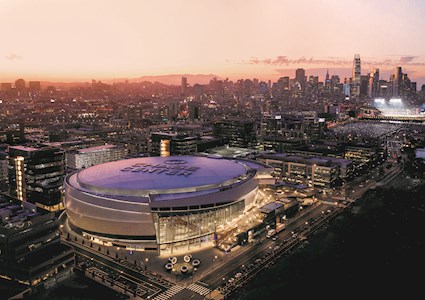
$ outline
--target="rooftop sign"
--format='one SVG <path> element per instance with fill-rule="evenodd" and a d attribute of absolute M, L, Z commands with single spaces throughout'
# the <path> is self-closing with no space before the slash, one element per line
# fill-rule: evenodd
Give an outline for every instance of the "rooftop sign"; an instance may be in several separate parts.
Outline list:
<path fill-rule="evenodd" d="M 186 177 L 190 175 L 194 172 L 199 169 L 199 167 L 193 166 L 186 166 L 187 161 L 179 159 L 171 159 L 165 161 L 161 164 L 141 163 L 137 163 L 125 168 L 121 169 L 121 171 L 126 172 L 133 172 L 154 173 L 158 174 L 163 173 L 169 175 L 185 176 Z"/>

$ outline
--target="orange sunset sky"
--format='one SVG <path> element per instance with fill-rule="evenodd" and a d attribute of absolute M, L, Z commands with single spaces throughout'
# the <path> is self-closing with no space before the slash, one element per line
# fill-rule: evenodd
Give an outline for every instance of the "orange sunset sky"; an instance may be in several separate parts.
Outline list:
<path fill-rule="evenodd" d="M 93 78 L 104 80 L 116 78 L 133 78 L 148 75 L 187 74 L 211 74 L 232 79 L 256 77 L 263 80 L 274 80 L 283 75 L 293 75 L 293 70 L 300 67 L 307 69 L 307 74 L 319 75 L 322 81 L 327 68 L 343 77 L 349 77 L 354 53 L 360 53 L 362 60 L 362 75 L 376 67 L 380 68 L 383 79 L 397 66 L 401 66 L 411 79 L 418 82 L 418 88 L 425 83 L 425 1 L 421 0 L 351 0 L 296 0 L 266 1 L 235 0 L 219 1 L 185 0 L 154 1 L 132 0 L 111 1 L 107 0 L 0 0 L 0 82 L 13 81 L 18 78 L 33 80 L 87 81 Z"/>

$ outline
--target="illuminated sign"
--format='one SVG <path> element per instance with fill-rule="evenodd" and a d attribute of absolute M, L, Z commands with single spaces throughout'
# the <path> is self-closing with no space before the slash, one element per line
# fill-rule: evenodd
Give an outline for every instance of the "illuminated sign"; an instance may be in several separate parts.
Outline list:
<path fill-rule="evenodd" d="M 121 169 L 121 171 L 126 172 L 137 172 L 150 173 L 150 174 L 154 173 L 159 174 L 163 173 L 167 175 L 171 175 L 184 176 L 186 177 L 190 175 L 194 172 L 199 169 L 199 167 L 189 166 L 184 166 L 187 162 L 183 160 L 174 159 L 172 160 L 167 160 L 162 164 L 138 163 L 132 165 L 128 167 Z"/>

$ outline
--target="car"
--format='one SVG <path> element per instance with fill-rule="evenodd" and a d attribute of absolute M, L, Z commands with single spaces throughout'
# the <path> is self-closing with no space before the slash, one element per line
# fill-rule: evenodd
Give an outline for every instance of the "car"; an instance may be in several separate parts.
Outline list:
<path fill-rule="evenodd" d="M 273 236 L 272 239 L 274 241 L 276 241 L 278 238 L 278 236 Z"/>
<path fill-rule="evenodd" d="M 235 277 L 234 279 L 233 277 L 228 280 L 229 283 L 233 283 L 235 281 Z"/>
<path fill-rule="evenodd" d="M 255 260 L 255 263 L 261 263 L 261 259 L 259 258 Z"/>
<path fill-rule="evenodd" d="M 273 246 L 273 250 L 275 250 L 275 251 L 279 249 L 281 247 L 277 245 L 274 247 Z"/>
<path fill-rule="evenodd" d="M 239 272 L 235 274 L 235 278 L 239 278 L 242 277 L 242 273 Z"/>

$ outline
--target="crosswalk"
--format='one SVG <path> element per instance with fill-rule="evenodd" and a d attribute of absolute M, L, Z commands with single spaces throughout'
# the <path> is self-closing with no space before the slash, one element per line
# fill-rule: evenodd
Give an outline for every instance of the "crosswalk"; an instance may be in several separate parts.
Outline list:
<path fill-rule="evenodd" d="M 203 296 L 209 294 L 212 290 L 206 287 L 196 283 L 193 283 L 186 288 L 190 290 L 191 290 Z"/>
<path fill-rule="evenodd" d="M 155 300 L 165 300 L 169 299 L 175 295 L 177 294 L 184 289 L 185 289 L 184 287 L 177 285 L 173 285 L 171 288 L 164 292 L 160 294 L 159 294 L 152 299 Z"/>

